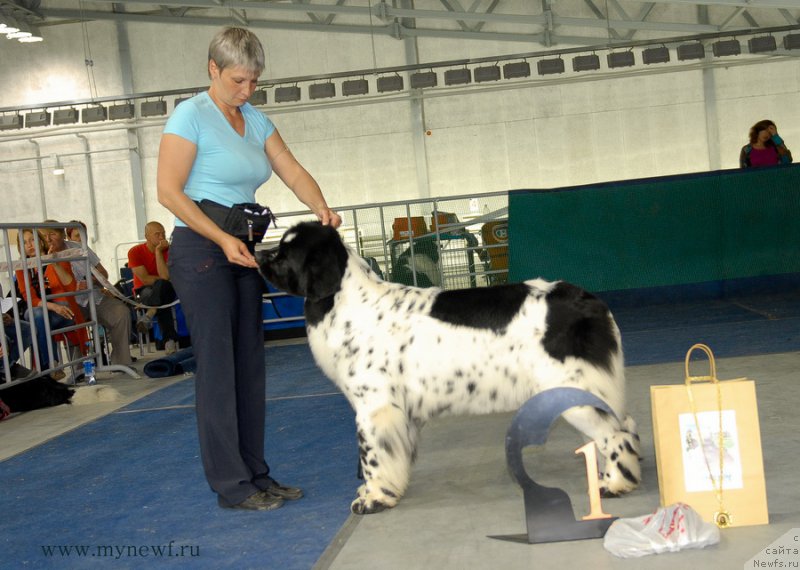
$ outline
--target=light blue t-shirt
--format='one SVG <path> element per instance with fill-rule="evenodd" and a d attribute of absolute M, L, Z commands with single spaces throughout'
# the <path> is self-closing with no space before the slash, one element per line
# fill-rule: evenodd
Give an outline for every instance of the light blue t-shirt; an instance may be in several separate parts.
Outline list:
<path fill-rule="evenodd" d="M 227 120 L 206 91 L 181 103 L 173 112 L 166 124 L 163 132 L 180 136 L 196 145 L 197 153 L 184 189 L 187 196 L 196 201 L 208 199 L 227 206 L 239 203 L 254 202 L 256 189 L 271 176 L 272 170 L 265 151 L 266 140 L 275 130 L 273 123 L 262 113 L 247 102 L 240 107 L 245 123 L 245 134 L 241 137 Z M 176 218 L 175 226 L 186 226 L 181 220 Z"/>

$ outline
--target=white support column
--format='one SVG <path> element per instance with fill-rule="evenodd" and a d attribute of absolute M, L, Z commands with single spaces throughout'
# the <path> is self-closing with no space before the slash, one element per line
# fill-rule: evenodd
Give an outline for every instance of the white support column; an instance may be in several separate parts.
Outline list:
<path fill-rule="evenodd" d="M 714 71 L 708 68 L 704 68 L 702 73 L 705 113 L 708 160 L 708 168 L 712 171 L 721 169 L 721 161 L 719 125 L 717 107 L 717 96 Z M 709 24 L 708 6 L 698 6 L 698 20 L 703 24 Z M 706 60 L 711 60 L 711 55 L 706 53 Z"/>
<path fill-rule="evenodd" d="M 708 160 L 709 170 L 719 170 L 721 167 L 721 157 L 717 99 L 714 71 L 707 68 L 702 71 L 705 109 Z"/>
<path fill-rule="evenodd" d="M 138 150 L 142 148 L 140 136 L 140 129 L 127 129 L 127 136 L 129 148 L 128 155 L 137 235 L 143 240 L 144 227 L 148 220 L 145 203 L 143 178 L 142 174 L 141 157 Z M 116 22 L 119 53 L 119 60 L 123 91 L 127 93 L 134 93 L 133 76 L 127 25 L 124 19 Z M 124 5 L 115 4 L 118 10 L 124 11 Z M 139 109 L 135 108 L 134 113 L 138 115 Z"/>

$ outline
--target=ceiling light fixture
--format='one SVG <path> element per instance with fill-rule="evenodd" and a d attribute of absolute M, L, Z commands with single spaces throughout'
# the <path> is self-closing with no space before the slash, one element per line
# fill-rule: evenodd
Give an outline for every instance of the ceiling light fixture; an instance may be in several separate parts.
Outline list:
<path fill-rule="evenodd" d="M 559 57 L 560 58 L 538 60 L 537 65 L 537 70 L 539 75 L 559 74 L 565 72 L 565 64 L 563 59 Z"/>
<path fill-rule="evenodd" d="M 89 123 L 103 121 L 107 120 L 108 114 L 108 110 L 101 105 L 84 108 L 81 113 L 81 119 L 83 123 Z"/>
<path fill-rule="evenodd" d="M 30 35 L 25 37 L 18 38 L 18 41 L 22 43 L 34 43 L 43 41 L 43 37 L 38 27 L 34 25 L 29 25 L 28 28 Z"/>
<path fill-rule="evenodd" d="M 437 75 L 433 70 L 426 72 L 421 72 L 415 73 L 410 76 L 411 89 L 417 89 L 435 87 L 438 85 L 438 80 Z"/>
<path fill-rule="evenodd" d="M 529 77 L 530 75 L 530 64 L 526 61 L 521 62 L 517 62 L 505 64 L 503 67 L 503 74 L 505 79 L 509 79 Z"/>
<path fill-rule="evenodd" d="M 284 87 L 279 87 L 275 89 L 274 97 L 276 103 L 291 102 L 299 101 L 301 97 L 301 92 L 299 86 L 288 86 Z"/>
<path fill-rule="evenodd" d="M 261 89 L 253 92 L 248 101 L 251 105 L 256 106 L 267 105 L 267 93 L 265 89 Z"/>
<path fill-rule="evenodd" d="M 309 87 L 309 98 L 313 100 L 318 99 L 335 97 L 336 92 L 335 85 L 331 82 L 324 83 L 312 84 Z"/>
<path fill-rule="evenodd" d="M 121 120 L 134 118 L 135 110 L 133 103 L 123 103 L 121 104 L 113 105 L 108 108 L 108 118 L 111 120 Z"/>
<path fill-rule="evenodd" d="M 47 111 L 34 111 L 25 115 L 25 126 L 29 127 L 50 126 L 51 114 Z"/>
<path fill-rule="evenodd" d="M 402 76 L 398 75 L 393 75 L 391 76 L 378 77 L 377 82 L 377 90 L 379 93 L 388 92 L 401 91 L 404 87 L 404 80 Z"/>
<path fill-rule="evenodd" d="M 599 56 L 595 54 L 589 55 L 581 55 L 574 57 L 572 61 L 573 71 L 580 72 L 585 71 L 600 70 L 600 63 Z"/>
<path fill-rule="evenodd" d="M 444 77 L 446 85 L 454 85 L 467 84 L 471 83 L 471 72 L 467 67 L 462 69 L 453 69 L 445 71 Z"/>
<path fill-rule="evenodd" d="M 677 55 L 679 60 L 682 61 L 699 59 L 703 59 L 705 56 L 705 49 L 702 43 L 698 42 L 693 43 L 683 44 L 677 47 Z"/>
<path fill-rule="evenodd" d="M 165 116 L 167 112 L 167 105 L 165 100 L 158 100 L 156 101 L 145 101 L 141 103 L 140 108 L 142 117 Z"/>
<path fill-rule="evenodd" d="M 342 83 L 342 93 L 344 96 L 363 95 L 369 93 L 369 88 L 368 81 L 362 77 L 361 79 L 347 80 Z"/>
<path fill-rule="evenodd" d="M 796 49 L 800 48 L 800 34 L 787 34 L 783 39 L 783 44 L 785 49 L 789 50 Z"/>
<path fill-rule="evenodd" d="M 492 81 L 497 81 L 501 79 L 501 71 L 499 65 L 494 65 L 490 66 L 478 67 L 474 69 L 474 78 L 477 83 Z"/>
<path fill-rule="evenodd" d="M 748 40 L 748 46 L 750 53 L 760 53 L 776 51 L 777 49 L 776 40 L 774 36 L 766 36 L 754 37 Z"/>
<path fill-rule="evenodd" d="M 0 115 L 0 130 L 5 130 L 18 129 L 22 128 L 23 124 L 23 117 L 17 113 L 18 114 L 6 115 Z"/>
<path fill-rule="evenodd" d="M 68 108 L 66 109 L 58 109 L 53 112 L 53 125 L 63 125 L 77 123 L 78 119 L 78 110 L 74 108 Z"/>
<path fill-rule="evenodd" d="M 741 54 L 741 47 L 740 42 L 736 39 L 731 39 L 727 40 L 722 40 L 712 43 L 712 52 L 715 57 L 719 57 L 737 55 Z"/>
<path fill-rule="evenodd" d="M 650 64 L 665 63 L 670 61 L 670 56 L 669 49 L 665 46 L 661 46 L 659 47 L 649 48 L 642 51 L 642 60 L 644 64 Z"/>
<path fill-rule="evenodd" d="M 0 7 L 0 34 L 8 35 L 19 31 L 19 27 L 16 19 L 6 10 Z"/>
<path fill-rule="evenodd" d="M 615 52 L 607 54 L 607 63 L 609 68 L 629 67 L 635 65 L 635 54 L 631 51 L 625 51 L 623 52 Z"/>

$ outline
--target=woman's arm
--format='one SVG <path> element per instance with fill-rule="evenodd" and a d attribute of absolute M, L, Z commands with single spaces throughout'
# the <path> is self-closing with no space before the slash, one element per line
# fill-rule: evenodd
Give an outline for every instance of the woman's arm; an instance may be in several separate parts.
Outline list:
<path fill-rule="evenodd" d="M 337 213 L 330 209 L 317 183 L 313 178 L 297 160 L 291 152 L 276 129 L 266 142 L 265 151 L 274 171 L 301 202 L 310 208 L 323 225 L 330 225 L 335 228 L 341 226 L 341 218 Z"/>
<path fill-rule="evenodd" d="M 194 231 L 218 244 L 230 262 L 247 267 L 257 267 L 255 260 L 243 242 L 223 231 L 201 211 L 197 204 L 184 194 L 184 188 L 196 156 L 197 149 L 195 144 L 177 135 L 164 133 L 160 142 L 157 177 L 158 202 L 168 209 Z"/>
<path fill-rule="evenodd" d="M 749 145 L 745 145 L 742 149 L 740 153 L 740 158 L 739 160 L 740 164 L 740 168 L 746 168 L 750 167 L 748 149 Z"/>
<path fill-rule="evenodd" d="M 58 262 L 49 265 L 54 269 L 49 275 L 54 275 L 61 286 L 63 290 L 72 291 L 76 290 L 76 284 L 73 286 L 75 281 L 68 262 Z"/>
<path fill-rule="evenodd" d="M 32 307 L 37 307 L 41 305 L 41 300 L 36 292 L 34 284 L 30 282 L 30 289 L 25 286 L 25 277 L 23 271 L 17 269 L 16 274 L 16 278 L 19 290 L 23 298 L 28 305 Z M 34 278 L 29 271 L 28 274 L 29 279 L 38 278 L 38 275 Z M 30 290 L 30 300 L 28 297 L 28 293 Z"/>
<path fill-rule="evenodd" d="M 779 161 L 783 164 L 789 164 L 793 162 L 791 151 L 786 147 L 785 143 L 781 137 L 776 133 L 774 133 L 771 139 L 775 145 L 777 151 L 779 156 Z"/>

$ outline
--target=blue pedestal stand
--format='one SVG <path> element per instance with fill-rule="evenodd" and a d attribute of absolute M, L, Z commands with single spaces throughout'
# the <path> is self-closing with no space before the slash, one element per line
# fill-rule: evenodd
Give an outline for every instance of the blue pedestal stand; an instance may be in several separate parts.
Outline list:
<path fill-rule="evenodd" d="M 588 392 L 573 388 L 555 388 L 538 394 L 526 402 L 515 415 L 506 436 L 506 454 L 508 467 L 514 479 L 523 488 L 525 513 L 527 525 L 527 535 L 489 536 L 492 538 L 532 544 L 598 538 L 602 538 L 615 518 L 580 521 L 575 519 L 568 494 L 560 488 L 551 488 L 537 484 L 526 471 L 522 459 L 522 450 L 529 445 L 545 445 L 553 422 L 566 411 L 577 406 L 591 406 L 612 416 L 616 415 L 605 402 Z"/>

